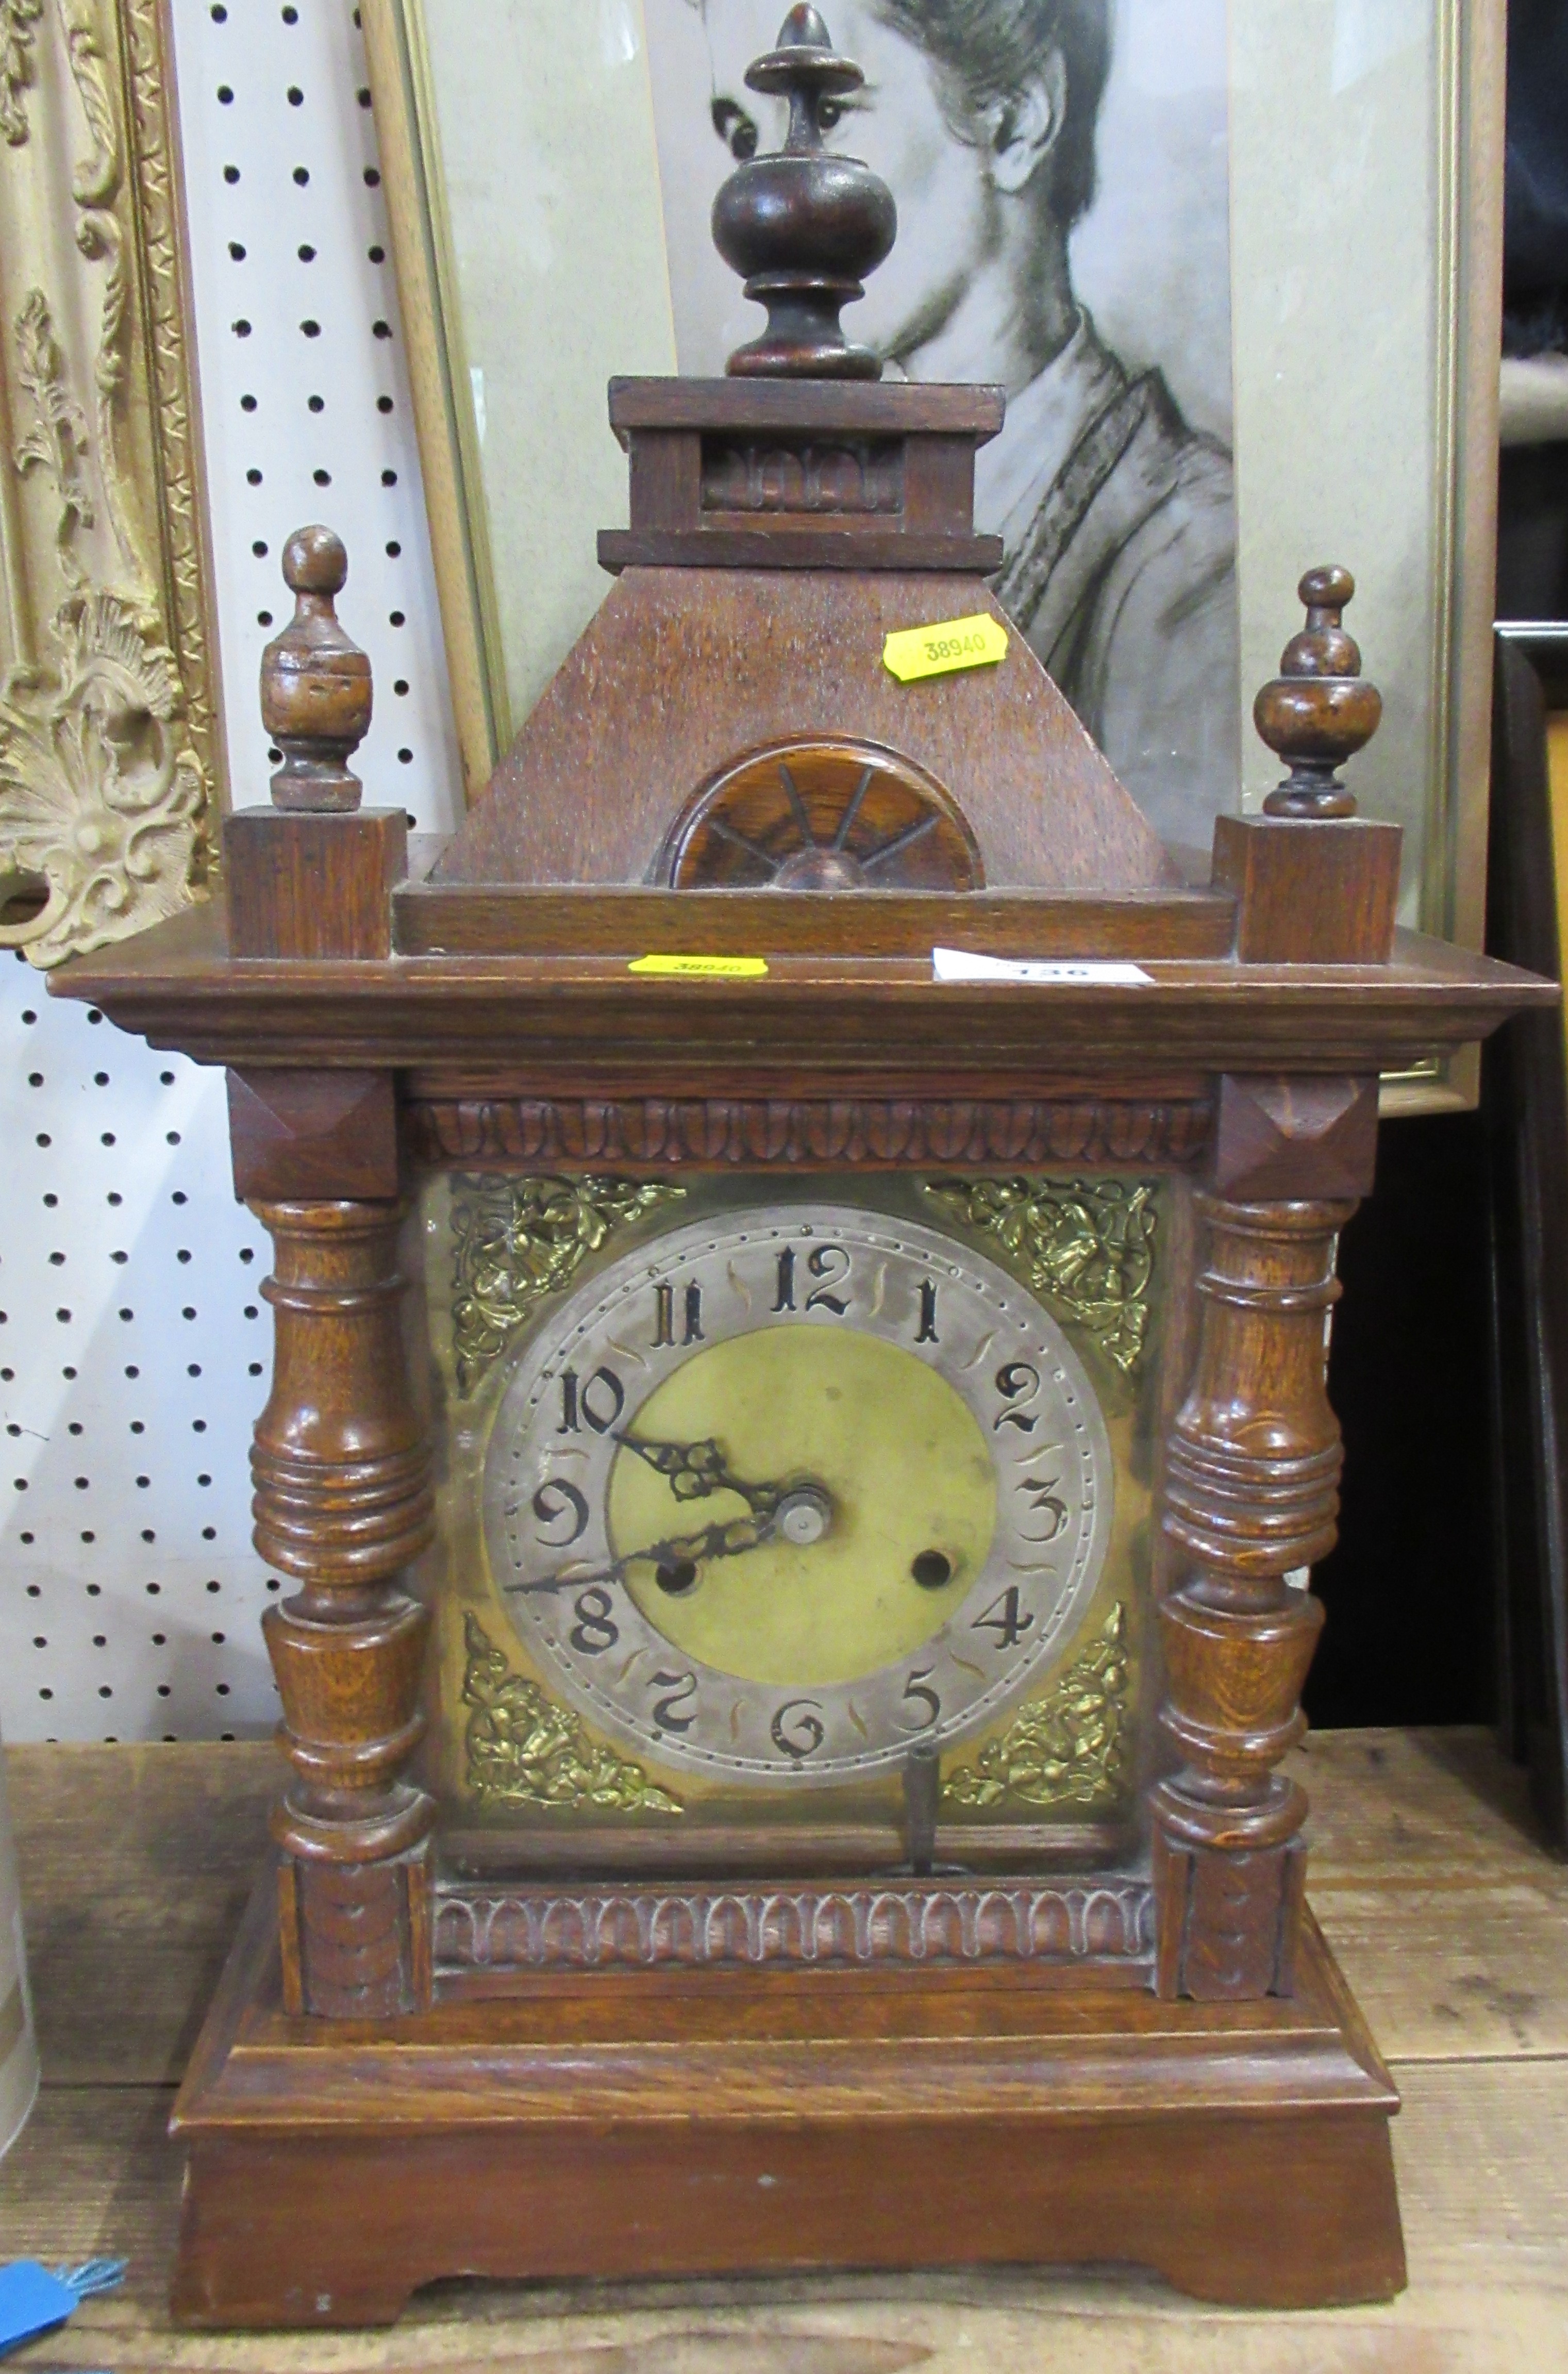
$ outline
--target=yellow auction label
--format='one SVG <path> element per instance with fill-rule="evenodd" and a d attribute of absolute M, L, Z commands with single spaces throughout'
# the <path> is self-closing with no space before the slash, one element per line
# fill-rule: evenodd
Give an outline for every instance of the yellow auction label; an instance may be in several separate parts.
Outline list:
<path fill-rule="evenodd" d="M 628 970 L 634 974 L 649 976 L 737 979 L 753 979 L 766 976 L 769 970 L 766 959 L 759 957 L 661 954 L 649 954 L 629 962 Z"/>
<path fill-rule="evenodd" d="M 999 663 L 1008 650 L 1008 633 L 1002 623 L 988 613 L 893 632 L 884 639 L 883 663 L 899 681 L 907 682 Z"/>

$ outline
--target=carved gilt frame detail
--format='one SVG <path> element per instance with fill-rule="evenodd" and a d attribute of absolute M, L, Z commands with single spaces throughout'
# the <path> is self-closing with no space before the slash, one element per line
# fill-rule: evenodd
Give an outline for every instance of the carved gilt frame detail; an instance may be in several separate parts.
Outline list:
<path fill-rule="evenodd" d="M 187 906 L 206 879 L 224 775 L 214 591 L 204 492 L 188 260 L 185 252 L 168 0 L 4 0 L 0 7 L 0 946 L 20 947 L 41 968 L 126 936 Z"/>

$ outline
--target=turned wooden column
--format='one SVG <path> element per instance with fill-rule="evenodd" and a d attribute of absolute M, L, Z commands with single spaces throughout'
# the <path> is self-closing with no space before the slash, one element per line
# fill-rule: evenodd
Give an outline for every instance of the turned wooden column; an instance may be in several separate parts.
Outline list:
<path fill-rule="evenodd" d="M 252 1449 L 256 1547 L 268 1565 L 300 1587 L 263 1621 L 284 1712 L 281 1739 L 294 1775 L 273 1825 L 281 1848 L 280 1937 L 285 2008 L 292 2012 L 377 2017 L 422 2006 L 431 1994 L 427 1857 L 434 1808 L 405 1772 L 420 1736 L 419 1686 L 428 1613 L 397 1587 L 399 1575 L 433 1535 L 429 1447 L 410 1390 L 402 1332 L 398 1240 L 403 1220 L 392 1077 L 325 1065 L 309 1069 L 261 1067 L 228 1075 L 235 1184 L 273 1236 L 275 1267 L 263 1290 L 275 1311 L 275 1380 Z M 235 957 L 318 960 L 386 956 L 390 948 L 390 887 L 404 871 L 407 822 L 401 809 L 366 810 L 349 759 L 370 723 L 372 689 L 369 663 L 334 614 L 348 564 L 339 539 L 313 526 L 290 537 L 282 558 L 295 615 L 263 656 L 262 719 L 280 758 L 269 805 L 237 809 L 225 825 L 226 885 L 230 950 Z"/>
<path fill-rule="evenodd" d="M 253 1204 L 274 1240 L 276 1269 L 263 1289 L 275 1314 L 273 1392 L 256 1428 L 252 1458 L 256 1547 L 267 1564 L 300 1582 L 298 1593 L 266 1613 L 263 1628 L 284 1709 L 281 1739 L 295 1776 L 272 1826 L 284 1852 L 280 1902 L 287 2008 L 370 2016 L 417 2007 L 430 1992 L 425 1842 L 434 1821 L 431 1801 L 404 1775 L 424 1727 L 417 1701 L 429 1612 L 396 1588 L 396 1577 L 434 1535 L 429 1446 L 410 1393 L 401 1333 L 400 1205 L 348 1202 Z"/>
<path fill-rule="evenodd" d="M 1355 1207 L 1351 1200 L 1235 1203 L 1210 1193 L 1199 1199 L 1209 1243 L 1197 1285 L 1202 1310 L 1196 1371 L 1167 1445 L 1164 1524 L 1193 1566 L 1160 1610 L 1167 1691 L 1160 1721 L 1181 1757 L 1180 1769 L 1153 1790 L 1159 1992 L 1206 2000 L 1290 1992 L 1305 1865 L 1298 1839 L 1307 1810 L 1304 1792 L 1274 1769 L 1306 1728 L 1298 1699 L 1322 1623 L 1322 1606 L 1295 1580 L 1335 1542 L 1341 1440 L 1325 1387 L 1328 1316 L 1340 1288 L 1334 1272 L 1339 1231 Z"/>
<path fill-rule="evenodd" d="M 1335 1542 L 1342 1451 L 1325 1382 L 1339 1233 L 1372 1184 L 1378 1111 L 1375 1078 L 1306 1075 L 1222 1078 L 1210 1186 L 1200 1196 L 1199 1329 L 1194 1374 L 1166 1445 L 1162 1526 L 1190 1564 L 1159 1610 L 1166 1686 L 1160 1722 L 1180 1762 L 1152 1792 L 1159 1993 L 1207 2001 L 1291 1993 L 1304 1893 L 1305 1793 L 1276 1768 L 1306 1728 L 1298 1699 L 1324 1618 L 1306 1575 Z M 1214 836 L 1214 881 L 1237 898 L 1236 956 L 1245 964 L 1386 964 L 1393 943 L 1401 837 L 1398 827 L 1356 818 L 1353 799 L 1334 773 L 1375 728 L 1380 705 L 1341 618 L 1354 586 L 1345 570 L 1321 570 L 1301 581 L 1308 623 L 1284 648 L 1281 677 L 1259 694 L 1256 713 L 1262 736 L 1292 767 L 1261 817 L 1221 817 Z"/>
<path fill-rule="evenodd" d="M 1199 1199 L 1199 1335 L 1194 1372 L 1166 1446 L 1162 1527 L 1189 1565 L 1159 1610 L 1166 1690 L 1159 1719 L 1180 1764 L 1151 1792 L 1159 1993 L 1207 2001 L 1291 1992 L 1305 1883 L 1305 1793 L 1276 1768 L 1306 1729 L 1298 1701 L 1324 1617 L 1305 1583 L 1336 1538 L 1341 1446 L 1325 1383 L 1339 1233 L 1374 1181 L 1378 1082 L 1363 1076 L 1246 1076 L 1221 1078 L 1211 1179 Z M 1260 692 L 1254 711 L 1260 735 L 1291 769 L 1258 815 L 1218 818 L 1212 880 L 1236 897 L 1236 956 L 1241 964 L 1386 965 L 1392 952 L 1400 860 L 1400 829 L 1355 817 L 1355 801 L 1336 772 L 1375 732 L 1382 706 L 1342 618 L 1355 587 L 1347 570 L 1325 567 L 1301 579 L 1306 623 L 1284 646 L 1280 676 Z"/>

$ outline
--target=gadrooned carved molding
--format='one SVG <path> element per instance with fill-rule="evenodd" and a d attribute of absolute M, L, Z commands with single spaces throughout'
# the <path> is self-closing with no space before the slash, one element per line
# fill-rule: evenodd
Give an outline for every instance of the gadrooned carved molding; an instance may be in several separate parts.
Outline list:
<path fill-rule="evenodd" d="M 0 0 L 0 287 L 10 450 L 0 453 L 6 564 L 0 590 L 0 945 L 21 946 L 41 967 L 127 935 L 188 904 L 204 876 L 220 746 L 186 304 L 163 18 L 158 0 Z"/>
<path fill-rule="evenodd" d="M 889 1965 L 942 1962 L 1140 1959 L 1151 1951 L 1152 1894 L 1145 1883 L 1114 1878 L 1055 1884 L 1016 1879 L 847 1884 L 841 1886 L 523 1886 L 497 1889 L 448 1881 L 438 1891 L 436 1961 L 443 1969 L 537 1969 L 639 1966 Z"/>
<path fill-rule="evenodd" d="M 951 1166 L 998 1167 L 1067 1162 L 1159 1168 L 1190 1162 L 1207 1143 L 1212 1115 L 1208 1103 L 1084 1099 L 463 1099 L 415 1100 L 408 1109 L 409 1143 L 417 1158 L 433 1165 L 470 1162 L 621 1165 L 661 1170 L 681 1167 L 800 1169 Z"/>

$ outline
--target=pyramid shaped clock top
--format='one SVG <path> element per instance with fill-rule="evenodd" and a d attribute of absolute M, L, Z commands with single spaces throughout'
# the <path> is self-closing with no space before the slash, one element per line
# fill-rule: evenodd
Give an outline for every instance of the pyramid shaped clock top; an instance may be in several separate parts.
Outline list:
<path fill-rule="evenodd" d="M 608 417 L 628 457 L 628 525 L 600 532 L 600 564 L 619 580 L 530 715 L 430 879 L 434 882 L 812 891 L 1149 888 L 1171 878 L 1160 840 L 992 594 L 1003 541 L 974 527 L 976 452 L 1001 430 L 1007 403 L 1001 387 L 883 380 L 880 358 L 840 323 L 895 245 L 898 218 L 891 192 L 868 164 L 824 146 L 833 111 L 864 81 L 814 8 L 797 5 L 747 75 L 752 88 L 789 102 L 783 148 L 740 163 L 713 203 L 713 238 L 767 323 L 731 356 L 725 376 L 613 378 Z M 914 682 L 896 677 L 883 659 L 888 637 L 957 620 L 987 624 L 990 664 Z"/>

